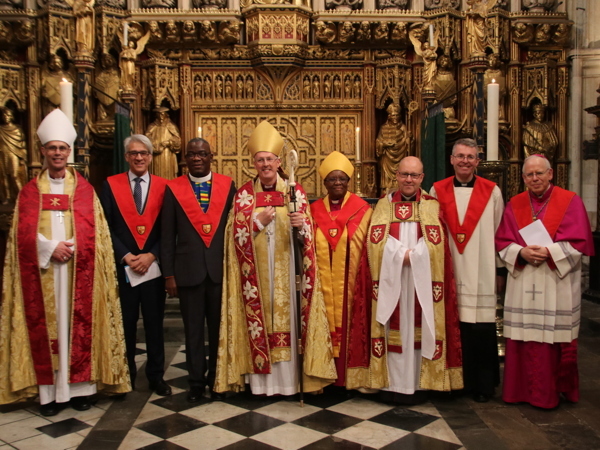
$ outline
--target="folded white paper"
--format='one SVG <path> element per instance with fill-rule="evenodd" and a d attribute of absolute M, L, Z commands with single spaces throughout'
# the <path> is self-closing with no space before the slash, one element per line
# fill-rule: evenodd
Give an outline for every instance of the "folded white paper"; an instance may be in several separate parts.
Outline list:
<path fill-rule="evenodd" d="M 548 247 L 554 243 L 552 239 L 547 230 L 543 224 L 541 220 L 536 220 L 529 225 L 519 230 L 519 232 L 527 245 L 537 245 L 543 247 Z"/>
<path fill-rule="evenodd" d="M 125 266 L 125 271 L 129 282 L 132 287 L 136 286 L 147 281 L 157 278 L 161 275 L 161 271 L 157 261 L 154 261 L 148 269 L 146 273 L 142 275 L 135 273 L 129 266 Z"/>

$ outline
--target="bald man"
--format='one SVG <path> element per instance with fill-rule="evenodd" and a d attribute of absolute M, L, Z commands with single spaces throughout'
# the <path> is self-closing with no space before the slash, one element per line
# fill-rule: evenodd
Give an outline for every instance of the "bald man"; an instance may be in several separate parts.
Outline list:
<path fill-rule="evenodd" d="M 357 280 L 352 322 L 354 330 L 350 335 L 350 367 L 363 367 L 365 387 L 388 390 L 387 399 L 412 403 L 424 399 L 423 389 L 446 391 L 463 388 L 458 313 L 451 260 L 440 212 L 439 202 L 420 189 L 424 174 L 422 162 L 413 156 L 402 159 L 396 173 L 398 188 L 380 199 L 373 214 Z M 359 329 L 370 326 L 370 345 L 363 345 L 369 354 L 361 353 Z M 375 319 L 369 324 L 364 322 L 371 316 Z"/>

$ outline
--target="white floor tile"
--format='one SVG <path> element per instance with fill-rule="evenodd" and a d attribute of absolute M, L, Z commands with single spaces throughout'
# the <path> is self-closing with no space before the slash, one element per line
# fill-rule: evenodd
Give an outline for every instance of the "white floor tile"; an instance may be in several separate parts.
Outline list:
<path fill-rule="evenodd" d="M 10 443 L 21 440 L 41 434 L 41 432 L 35 428 L 53 423 L 41 417 L 37 416 L 16 422 L 7 424 L 0 426 L 0 440 L 10 444 Z"/>
<path fill-rule="evenodd" d="M 137 449 L 146 446 L 150 445 L 163 440 L 157 436 L 145 432 L 136 428 L 132 428 L 127 435 L 119 447 L 119 450 L 128 450 Z"/>
<path fill-rule="evenodd" d="M 321 408 L 305 404 L 302 408 L 299 402 L 280 401 L 255 410 L 257 412 L 283 421 L 290 422 L 319 411 Z"/>
<path fill-rule="evenodd" d="M 41 434 L 30 438 L 11 443 L 11 445 L 20 450 L 35 450 L 46 449 L 59 450 L 72 448 L 78 446 L 84 440 L 84 436 L 82 436 L 77 433 L 73 433 L 56 438 L 52 438 L 51 436 L 45 434 Z"/>
<path fill-rule="evenodd" d="M 411 433 L 410 432 L 380 424 L 372 422 L 361 422 L 354 426 L 341 431 L 333 435 L 334 436 L 369 447 L 376 448 L 380 448 L 389 444 Z"/>
<path fill-rule="evenodd" d="M 0 414 L 0 426 L 6 424 L 11 423 L 37 416 L 35 414 L 25 409 L 20 409 L 22 410 L 18 410 L 8 413 Z"/>
<path fill-rule="evenodd" d="M 147 403 L 142 410 L 139 415 L 137 419 L 134 423 L 134 426 L 153 420 L 173 414 L 173 411 L 166 409 L 151 403 Z"/>
<path fill-rule="evenodd" d="M 415 433 L 445 441 L 454 443 L 460 445 L 462 444 L 445 420 L 439 419 L 415 431 Z"/>
<path fill-rule="evenodd" d="M 172 438 L 167 440 L 170 442 L 189 449 L 215 450 L 245 439 L 245 437 L 236 433 L 231 432 L 221 428 L 209 425 Z"/>
<path fill-rule="evenodd" d="M 413 411 L 422 413 L 427 414 L 438 417 L 441 417 L 441 415 L 437 409 L 433 404 L 429 403 L 424 403 L 426 404 L 412 406 L 408 406 L 405 408 Z"/>
<path fill-rule="evenodd" d="M 202 405 L 180 412 L 180 414 L 185 415 L 209 424 L 215 423 L 247 412 L 247 410 L 236 406 L 221 402 L 212 402 L 207 404 Z"/>
<path fill-rule="evenodd" d="M 394 408 L 395 407 L 389 405 L 359 398 L 355 398 L 345 402 L 337 404 L 331 407 L 327 408 L 329 410 L 366 420 Z"/>
<path fill-rule="evenodd" d="M 288 423 L 256 435 L 252 436 L 252 439 L 284 450 L 295 450 L 327 437 L 327 435 L 323 433 L 293 424 Z"/>

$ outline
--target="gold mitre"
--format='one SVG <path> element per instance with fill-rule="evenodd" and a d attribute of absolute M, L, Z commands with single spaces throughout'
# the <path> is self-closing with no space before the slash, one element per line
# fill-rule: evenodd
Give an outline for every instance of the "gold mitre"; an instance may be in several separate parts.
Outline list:
<path fill-rule="evenodd" d="M 37 129 L 37 133 L 41 143 L 44 145 L 51 141 L 60 141 L 64 142 L 72 148 L 77 135 L 75 128 L 73 126 L 72 122 L 63 112 L 63 111 L 57 108 L 48 114 L 42 121 Z"/>
<path fill-rule="evenodd" d="M 320 175 L 322 179 L 326 178 L 328 174 L 335 170 L 340 170 L 347 174 L 351 179 L 354 172 L 354 167 L 350 160 L 343 154 L 337 151 L 333 151 L 324 159 L 320 166 L 318 170 Z"/>
<path fill-rule="evenodd" d="M 283 139 L 277 130 L 266 120 L 263 121 L 255 128 L 250 137 L 247 145 L 250 152 L 253 156 L 259 152 L 269 152 L 279 156 L 284 145 Z"/>

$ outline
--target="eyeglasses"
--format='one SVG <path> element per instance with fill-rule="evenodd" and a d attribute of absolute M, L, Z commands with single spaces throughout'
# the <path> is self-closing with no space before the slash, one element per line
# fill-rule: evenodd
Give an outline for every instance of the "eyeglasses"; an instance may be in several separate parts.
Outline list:
<path fill-rule="evenodd" d="M 266 158 L 259 158 L 255 160 L 256 163 L 261 164 L 271 164 L 279 159 L 279 158 L 268 157 Z"/>
<path fill-rule="evenodd" d="M 420 177 L 423 173 L 414 173 L 398 172 L 397 175 L 402 179 L 406 179 L 409 177 L 413 178 L 411 179 L 416 179 Z"/>
<path fill-rule="evenodd" d="M 451 155 L 452 157 L 457 159 L 460 160 L 466 160 L 470 162 L 472 162 L 478 159 L 477 156 L 473 155 L 467 155 L 460 154 L 456 155 Z"/>
<path fill-rule="evenodd" d="M 65 153 L 69 151 L 70 149 L 70 147 L 66 145 L 61 145 L 59 146 L 53 145 L 51 146 L 44 146 L 44 147 L 47 151 L 54 152 L 58 152 Z"/>
<path fill-rule="evenodd" d="M 211 154 L 211 152 L 204 151 L 196 152 L 189 152 L 189 151 L 186 153 L 186 157 L 193 160 L 193 159 L 197 159 L 201 158 L 203 159 L 209 157 Z"/>
<path fill-rule="evenodd" d="M 128 151 L 127 154 L 135 158 L 135 157 L 139 156 L 144 157 L 144 158 L 149 156 L 151 152 L 147 151 Z"/>
<path fill-rule="evenodd" d="M 546 170 L 539 172 L 532 172 L 525 174 L 524 173 L 524 177 L 528 179 L 532 179 L 535 175 L 538 178 L 542 177 L 543 175 L 547 173 L 550 169 L 546 169 Z"/>
<path fill-rule="evenodd" d="M 326 178 L 323 180 L 327 183 L 334 184 L 338 182 L 342 184 L 346 184 L 348 183 L 350 179 L 346 177 L 334 177 L 332 178 Z"/>

